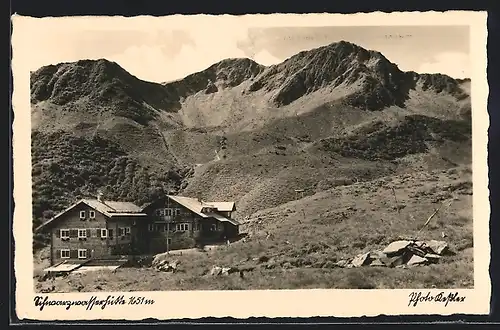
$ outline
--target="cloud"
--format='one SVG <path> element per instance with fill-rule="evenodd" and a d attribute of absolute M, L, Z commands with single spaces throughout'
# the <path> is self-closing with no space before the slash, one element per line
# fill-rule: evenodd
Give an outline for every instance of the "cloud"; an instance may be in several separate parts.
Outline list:
<path fill-rule="evenodd" d="M 152 45 L 131 46 L 121 53 L 109 57 L 109 59 L 115 61 L 131 73 L 144 80 L 158 82 L 162 82 L 175 80 L 183 78 L 188 75 L 205 69 L 217 62 L 227 58 L 238 58 L 247 57 L 243 50 L 237 46 L 239 40 L 247 36 L 246 29 L 234 29 L 230 32 L 220 27 L 216 26 L 214 27 L 187 31 L 190 36 L 190 41 L 185 43 L 169 43 L 168 39 L 165 42 Z M 181 47 L 175 54 L 168 52 L 169 47 Z"/>
<path fill-rule="evenodd" d="M 440 73 L 448 75 L 454 78 L 470 78 L 471 71 L 471 65 L 469 56 L 465 53 L 455 52 L 443 52 L 433 57 L 431 61 L 424 63 L 418 68 L 417 72 L 422 73 Z"/>
<path fill-rule="evenodd" d="M 282 62 L 283 60 L 270 54 L 267 50 L 263 50 L 253 56 L 253 60 L 258 63 L 267 66 L 277 64 Z"/>
<path fill-rule="evenodd" d="M 169 57 L 163 53 L 160 47 L 141 45 L 143 46 L 132 46 L 128 48 L 122 53 L 109 56 L 108 59 L 116 62 L 130 73 L 141 79 L 149 81 L 161 81 L 165 75 L 164 73 L 165 63 L 168 63 Z"/>
<path fill-rule="evenodd" d="M 30 69 L 35 70 L 44 65 L 88 59 L 106 58 L 118 63 L 125 69 L 143 80 L 161 82 L 179 79 L 195 72 L 200 71 L 223 59 L 249 57 L 264 65 L 276 64 L 299 51 L 337 40 L 334 27 L 329 33 L 317 35 L 313 38 L 303 37 L 304 31 L 291 32 L 283 29 L 273 30 L 258 28 L 241 18 L 227 17 L 224 20 L 201 16 L 196 19 L 197 24 L 189 23 L 182 17 L 173 18 L 169 21 L 160 19 L 148 20 L 147 24 L 131 25 L 129 20 L 103 20 L 89 25 L 87 20 L 72 20 L 44 21 L 38 20 L 31 29 L 31 33 L 23 39 L 22 52 L 30 54 Z M 427 49 L 431 54 L 436 52 L 436 47 L 424 47 L 411 43 L 411 47 L 394 47 L 393 41 L 386 51 L 382 45 L 375 46 L 404 69 L 430 73 L 440 72 L 455 77 L 471 76 L 469 59 L 465 52 L 451 51 L 441 52 L 431 60 L 425 60 L 425 51 L 416 53 L 418 49 Z"/>
<path fill-rule="evenodd" d="M 33 34 L 24 40 L 25 46 L 34 55 L 30 59 L 30 70 L 35 70 L 46 65 L 64 62 L 72 62 L 82 59 L 95 59 L 104 58 L 116 62 L 126 70 L 143 80 L 158 82 L 168 81 L 182 78 L 192 73 L 203 70 L 215 63 L 227 58 L 237 58 L 248 57 L 242 49 L 238 47 L 240 41 L 248 38 L 248 27 L 232 24 L 217 24 L 209 23 L 172 28 L 167 25 L 158 24 L 148 25 L 149 29 L 137 30 L 133 38 L 123 39 L 124 30 L 117 27 L 107 26 L 101 29 L 95 28 L 90 32 L 82 33 L 82 27 L 76 27 L 76 21 L 70 21 L 74 24 L 65 24 L 65 28 L 51 24 L 38 24 L 37 28 L 33 28 Z M 130 26 L 126 26 L 129 32 Z"/>

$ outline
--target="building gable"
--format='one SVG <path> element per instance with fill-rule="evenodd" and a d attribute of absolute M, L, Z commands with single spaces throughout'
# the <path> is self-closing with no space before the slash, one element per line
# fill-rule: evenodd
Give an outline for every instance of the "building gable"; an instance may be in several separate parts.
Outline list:
<path fill-rule="evenodd" d="M 155 214 L 156 209 L 157 210 L 172 208 L 181 208 L 201 218 L 212 218 L 222 222 L 228 222 L 234 225 L 239 225 L 239 223 L 233 219 L 230 218 L 230 213 L 236 209 L 234 202 L 206 202 L 193 198 L 181 196 L 168 195 L 149 204 L 142 209 L 142 212 L 146 212 L 151 216 L 163 216 Z"/>
<path fill-rule="evenodd" d="M 57 223 L 68 218 L 75 218 L 75 210 L 79 210 L 83 214 L 84 211 L 88 213 L 85 217 L 92 218 L 90 213 L 94 212 L 94 215 L 98 213 L 103 217 L 108 218 L 116 216 L 146 216 L 146 214 L 141 212 L 139 207 L 131 203 L 125 202 L 111 202 L 88 199 L 82 199 L 69 207 L 35 229 L 36 232 L 53 226 Z M 118 210 L 113 207 L 121 206 Z"/>
<path fill-rule="evenodd" d="M 91 226 L 95 226 L 98 224 L 105 224 L 109 216 L 105 214 L 83 202 L 79 202 L 74 205 L 70 208 L 62 212 L 45 224 L 44 228 L 50 229 L 67 227 L 76 228 L 85 228 Z"/>

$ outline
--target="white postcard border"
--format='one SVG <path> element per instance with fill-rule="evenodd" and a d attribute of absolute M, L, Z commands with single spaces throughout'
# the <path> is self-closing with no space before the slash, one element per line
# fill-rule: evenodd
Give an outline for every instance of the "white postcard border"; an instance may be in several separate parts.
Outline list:
<path fill-rule="evenodd" d="M 33 18 L 14 15 L 12 40 L 13 54 L 12 64 L 14 89 L 13 96 L 14 119 L 13 130 L 14 200 L 15 204 L 13 228 L 15 241 L 16 311 L 20 319 L 51 320 L 85 320 L 100 319 L 123 320 L 200 318 L 205 317 L 304 317 L 327 316 L 346 317 L 361 316 L 428 314 L 450 315 L 459 313 L 472 314 L 488 314 L 490 301 L 490 278 L 488 269 L 490 257 L 489 230 L 489 201 L 487 159 L 487 147 L 489 120 L 487 109 L 488 84 L 486 78 L 486 22 L 487 14 L 483 12 L 435 12 L 373 13 L 348 15 L 332 14 L 287 14 L 231 16 L 213 16 L 209 15 L 158 17 L 141 16 L 132 18 L 116 17 L 89 17 Z M 260 27 L 281 26 L 358 26 L 389 25 L 393 26 L 414 25 L 469 25 L 471 33 L 472 80 L 473 136 L 474 274 L 475 289 L 437 290 L 266 290 L 232 291 L 186 291 L 70 293 L 36 294 L 33 288 L 33 280 L 31 220 L 31 163 L 30 146 L 31 142 L 29 69 L 27 69 L 31 50 L 28 42 L 30 31 L 40 24 L 53 24 L 72 29 L 122 29 L 126 26 L 136 29 L 147 29 L 153 24 L 171 24 L 180 27 L 186 24 L 235 24 Z M 68 310 L 63 306 L 45 306 L 42 310 L 33 302 L 37 295 L 52 300 L 87 300 L 94 296 L 98 299 L 105 299 L 109 296 L 118 297 L 122 295 L 126 303 L 131 296 L 155 300 L 153 305 L 137 305 L 125 304 L 109 305 L 103 309 L 98 306 L 88 309 L 84 306 L 73 305 Z M 461 302 L 451 303 L 419 303 L 416 307 L 408 306 L 409 295 L 414 291 L 432 295 L 455 293 L 466 299 Z"/>

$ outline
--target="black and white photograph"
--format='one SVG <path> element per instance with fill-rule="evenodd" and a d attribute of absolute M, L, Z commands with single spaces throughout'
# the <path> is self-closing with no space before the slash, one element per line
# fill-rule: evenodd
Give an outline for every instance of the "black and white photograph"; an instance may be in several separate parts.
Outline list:
<path fill-rule="evenodd" d="M 80 294 L 117 295 L 121 292 L 215 292 L 286 292 L 319 290 L 375 293 L 383 290 L 406 289 L 399 311 L 405 311 L 411 291 L 461 294 L 488 285 L 488 210 L 486 154 L 486 86 L 483 38 L 474 44 L 475 31 L 485 32 L 481 14 L 468 21 L 456 19 L 445 25 L 446 12 L 442 21 L 430 19 L 419 25 L 417 15 L 395 21 L 367 14 L 371 21 L 352 17 L 354 24 L 326 24 L 332 19 L 284 20 L 282 24 L 268 15 L 233 17 L 204 16 L 148 18 L 101 18 L 85 23 L 83 18 L 40 19 L 17 17 L 30 30 L 19 37 L 18 54 L 25 74 L 21 106 L 15 109 L 25 149 L 15 165 L 23 179 L 32 178 L 16 205 L 26 209 L 15 221 L 17 249 L 23 250 L 22 263 L 34 295 Z M 471 298 L 466 302 L 484 307 L 484 302 Z M 147 310 L 148 295 L 144 295 L 142 309 Z M 470 23 L 479 17 L 479 27 Z M 457 302 L 447 309 L 461 308 Z M 244 299 L 236 303 L 245 308 Z"/>

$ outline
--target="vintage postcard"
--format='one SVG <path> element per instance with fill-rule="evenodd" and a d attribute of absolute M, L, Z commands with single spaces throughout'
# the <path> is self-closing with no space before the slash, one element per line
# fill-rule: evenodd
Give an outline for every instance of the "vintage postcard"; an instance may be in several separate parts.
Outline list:
<path fill-rule="evenodd" d="M 359 316 L 430 314 L 488 314 L 490 298 L 489 200 L 487 166 L 487 131 L 486 12 L 458 12 L 280 15 L 206 15 L 159 17 L 89 17 L 33 18 L 13 15 L 14 199 L 16 310 L 20 319 L 51 320 L 116 320 L 274 317 Z"/>

